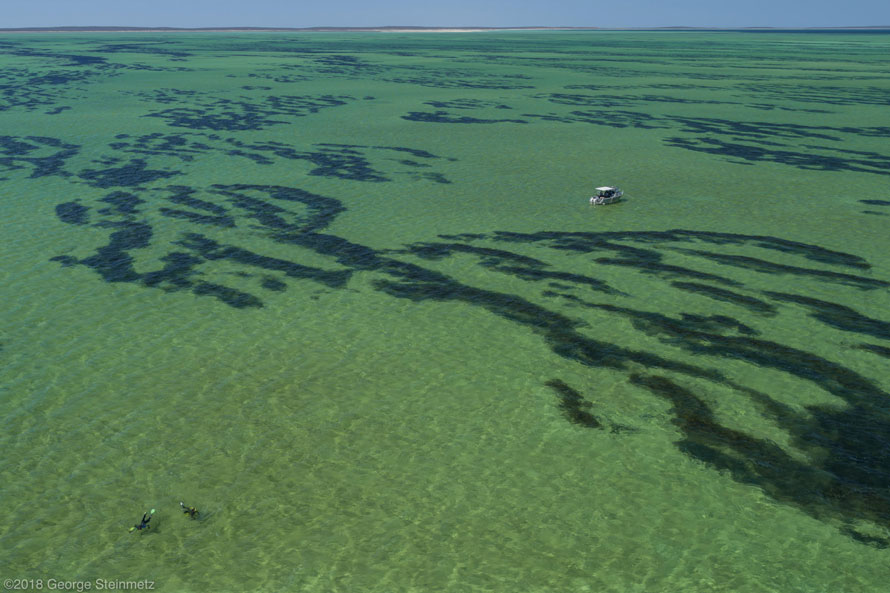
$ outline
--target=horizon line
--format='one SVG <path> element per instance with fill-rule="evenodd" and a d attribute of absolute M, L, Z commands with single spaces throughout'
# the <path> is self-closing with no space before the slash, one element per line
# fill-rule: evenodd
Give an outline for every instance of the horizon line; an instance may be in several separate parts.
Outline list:
<path fill-rule="evenodd" d="M 291 32 L 332 32 L 433 31 L 473 32 L 479 31 L 542 30 L 565 30 L 569 31 L 590 30 L 614 31 L 652 30 L 744 31 L 749 30 L 767 30 L 800 31 L 827 30 L 890 30 L 890 25 L 874 26 L 847 25 L 843 26 L 815 26 L 803 27 L 766 25 L 762 26 L 721 27 L 713 26 L 686 26 L 682 25 L 668 26 L 610 27 L 586 26 L 419 26 L 385 25 L 356 27 L 346 26 L 280 27 L 244 26 L 191 27 L 147 26 L 52 26 L 30 27 L 1 27 L 0 32 L 160 32 L 171 31 L 196 32 L 207 31 L 231 32 L 242 31 Z"/>

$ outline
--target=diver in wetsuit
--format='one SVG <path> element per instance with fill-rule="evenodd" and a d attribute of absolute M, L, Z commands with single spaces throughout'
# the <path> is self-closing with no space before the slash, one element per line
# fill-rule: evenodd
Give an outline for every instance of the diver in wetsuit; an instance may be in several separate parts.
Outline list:
<path fill-rule="evenodd" d="M 185 514 L 189 515 L 190 519 L 198 519 L 199 512 L 196 508 L 191 506 L 187 506 L 182 502 L 180 502 L 181 508 Z"/>
<path fill-rule="evenodd" d="M 149 513 L 144 513 L 140 523 L 133 526 L 128 530 L 131 532 L 138 530 L 149 529 L 150 527 L 149 522 L 151 518 L 155 511 L 153 508 Z"/>

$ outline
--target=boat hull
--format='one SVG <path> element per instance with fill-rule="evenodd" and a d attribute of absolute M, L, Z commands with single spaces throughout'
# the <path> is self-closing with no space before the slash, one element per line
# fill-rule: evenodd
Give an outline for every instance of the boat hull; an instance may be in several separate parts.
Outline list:
<path fill-rule="evenodd" d="M 599 197 L 595 196 L 590 198 L 590 205 L 606 205 L 618 202 L 621 198 L 621 196 L 605 197 Z"/>

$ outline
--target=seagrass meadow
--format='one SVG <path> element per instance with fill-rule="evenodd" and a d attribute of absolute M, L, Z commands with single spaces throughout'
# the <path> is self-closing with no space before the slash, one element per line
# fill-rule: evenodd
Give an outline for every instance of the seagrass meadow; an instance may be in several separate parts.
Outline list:
<path fill-rule="evenodd" d="M 0 564 L 5 578 L 90 582 L 150 580 L 164 592 L 808 592 L 883 592 L 890 576 L 890 33 L 561 31 L 418 34 L 391 33 L 21 34 L 0 36 L 0 419 Z M 621 203 L 591 208 L 593 187 L 614 184 L 626 191 Z M 152 507 L 151 530 L 127 532 Z M 199 509 L 196 521 L 180 512 L 180 500 Z"/>

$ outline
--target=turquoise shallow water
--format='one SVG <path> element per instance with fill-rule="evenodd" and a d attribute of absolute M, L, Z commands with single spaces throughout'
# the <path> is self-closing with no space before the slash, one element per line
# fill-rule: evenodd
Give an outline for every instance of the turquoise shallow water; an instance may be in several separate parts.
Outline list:
<path fill-rule="evenodd" d="M 4 578 L 88 583 L 150 580 L 162 591 L 884 591 L 890 546 L 888 244 L 888 35 L 839 33 L 546 32 L 466 34 L 9 35 L 0 39 L 0 183 L 4 223 L 0 274 L 1 562 Z M 594 186 L 611 183 L 626 190 L 622 204 L 592 208 L 587 201 Z M 149 508 L 157 509 L 148 532 L 126 531 Z M 196 522 L 179 513 L 180 500 L 201 509 Z"/>

